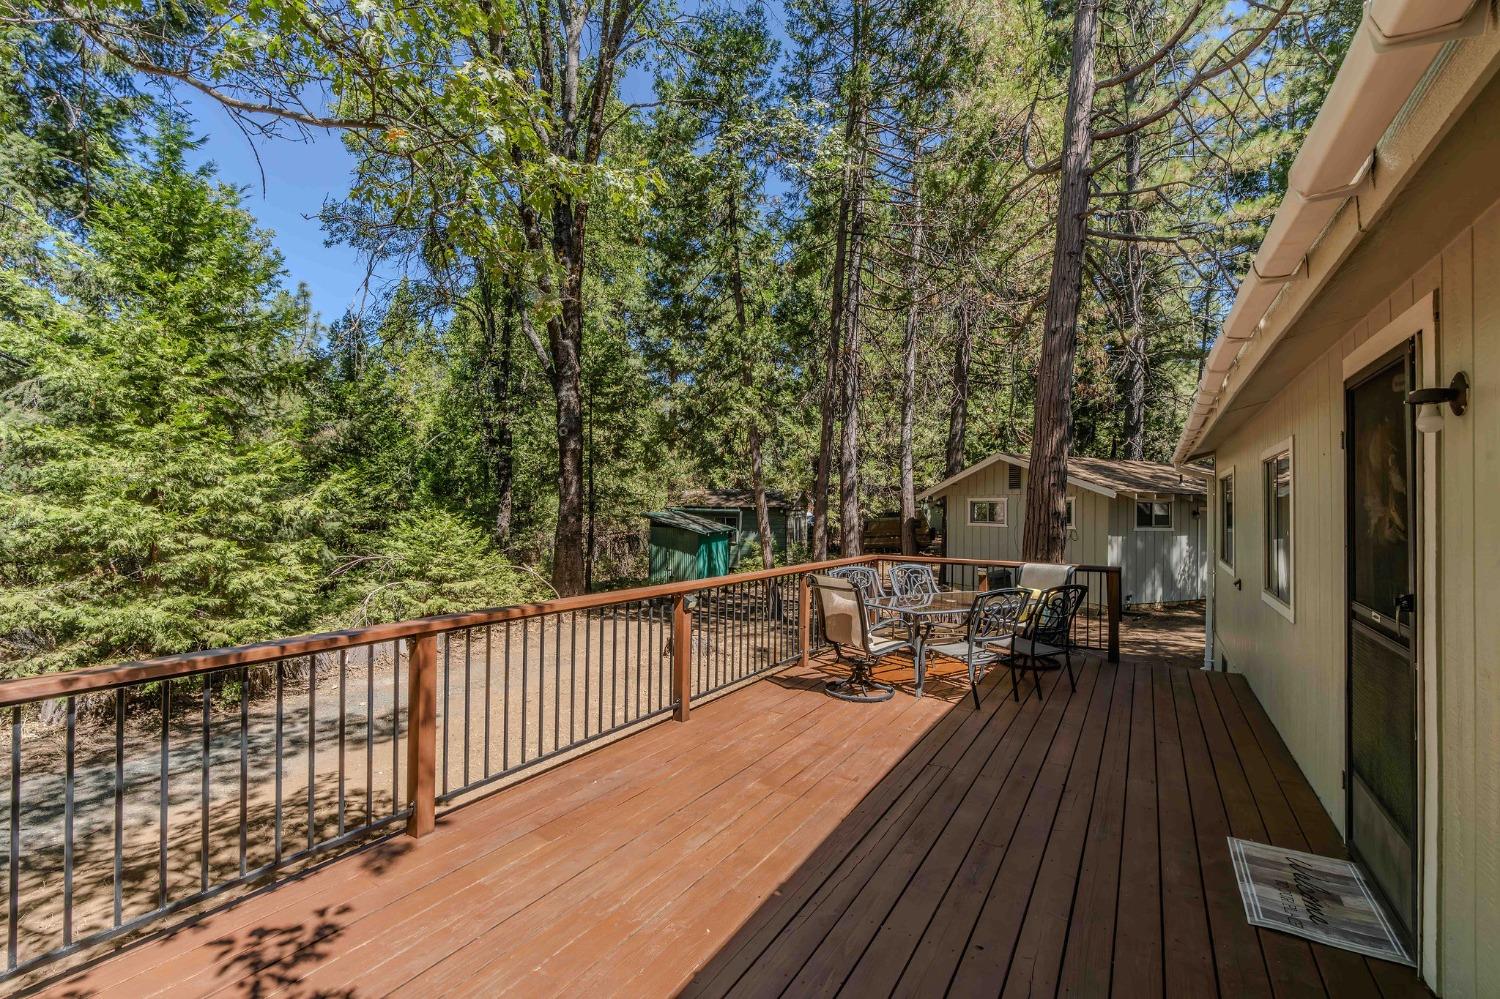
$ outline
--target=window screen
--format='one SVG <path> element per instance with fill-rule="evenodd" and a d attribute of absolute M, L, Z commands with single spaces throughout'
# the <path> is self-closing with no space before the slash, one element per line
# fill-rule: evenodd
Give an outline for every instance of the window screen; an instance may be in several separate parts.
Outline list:
<path fill-rule="evenodd" d="M 1292 515 L 1292 480 L 1290 451 L 1285 451 L 1263 461 L 1265 500 L 1265 589 L 1272 596 L 1289 605 L 1291 601 Z"/>
<path fill-rule="evenodd" d="M 1172 505 L 1171 501 L 1153 500 L 1143 500 L 1136 503 L 1136 525 L 1138 529 L 1170 529 L 1172 525 Z"/>
<path fill-rule="evenodd" d="M 1019 490 L 1021 486 L 1022 469 L 1018 466 L 1014 465 L 1008 465 L 1008 489 L 1013 490 Z"/>
<path fill-rule="evenodd" d="M 1219 499 L 1220 507 L 1220 539 L 1219 556 L 1222 561 L 1232 566 L 1235 558 L 1234 545 L 1234 479 L 1232 473 L 1221 478 Z"/>
<path fill-rule="evenodd" d="M 1005 526 L 1007 502 L 1003 497 L 994 499 L 975 499 L 969 501 L 969 524 L 986 525 Z"/>

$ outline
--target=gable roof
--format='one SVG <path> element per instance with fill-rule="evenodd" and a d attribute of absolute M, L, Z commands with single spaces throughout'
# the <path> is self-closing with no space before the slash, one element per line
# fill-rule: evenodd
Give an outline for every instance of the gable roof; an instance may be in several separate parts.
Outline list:
<path fill-rule="evenodd" d="M 717 489 L 694 487 L 681 492 L 673 503 L 674 507 L 714 509 L 754 508 L 754 495 L 749 489 Z M 768 490 L 766 494 L 768 507 L 772 509 L 790 509 L 793 503 L 786 495 Z"/>
<path fill-rule="evenodd" d="M 1110 498 L 1123 494 L 1152 493 L 1185 495 L 1206 495 L 1207 471 L 1196 468 L 1136 460 L 1071 457 L 1068 462 L 1068 482 Z M 919 494 L 918 499 L 925 499 L 944 491 L 960 481 L 998 462 L 1022 468 L 1029 466 L 1029 457 L 1000 452 L 947 478 Z"/>
<path fill-rule="evenodd" d="M 651 511 L 645 515 L 650 522 L 680 529 L 704 536 L 727 535 L 732 534 L 732 528 L 724 524 L 678 510 Z"/>

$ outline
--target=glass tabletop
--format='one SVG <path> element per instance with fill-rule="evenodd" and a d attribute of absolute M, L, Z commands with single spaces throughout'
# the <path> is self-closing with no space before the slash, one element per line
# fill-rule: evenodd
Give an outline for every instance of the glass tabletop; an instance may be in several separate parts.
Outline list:
<path fill-rule="evenodd" d="M 867 605 L 905 615 L 920 616 L 937 616 L 967 613 L 971 608 L 975 599 L 982 591 L 974 590 L 949 590 L 932 593 L 901 596 L 891 595 L 867 599 Z"/>

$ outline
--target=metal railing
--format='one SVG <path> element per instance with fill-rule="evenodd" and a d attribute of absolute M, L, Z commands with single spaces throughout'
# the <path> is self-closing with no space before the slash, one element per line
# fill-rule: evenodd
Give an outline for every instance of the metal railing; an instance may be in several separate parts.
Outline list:
<path fill-rule="evenodd" d="M 806 577 L 849 563 L 888 565 L 901 557 L 869 556 L 443 616 L 146 661 L 0 682 L 0 719 L 10 723 L 10 748 L 0 798 L 7 888 L 5 977 L 11 977 L 233 892 L 269 882 L 400 825 L 413 837 L 432 831 L 438 810 L 669 718 L 688 721 L 692 707 L 813 655 L 823 647 Z M 1103 581 L 1106 611 L 1099 626 L 1087 625 L 1079 643 L 1118 653 L 1119 569 L 1081 567 Z M 1007 563 L 925 558 L 957 588 L 976 588 L 979 568 Z M 63 724 L 41 724 L 44 704 Z"/>

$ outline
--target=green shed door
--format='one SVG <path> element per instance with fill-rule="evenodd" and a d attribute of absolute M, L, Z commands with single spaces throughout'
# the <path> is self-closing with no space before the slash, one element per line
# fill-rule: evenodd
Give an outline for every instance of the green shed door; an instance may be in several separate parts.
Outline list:
<path fill-rule="evenodd" d="M 730 554 L 730 542 L 728 534 L 705 536 L 699 537 L 698 558 L 699 578 L 707 578 L 725 575 L 729 572 Z"/>

